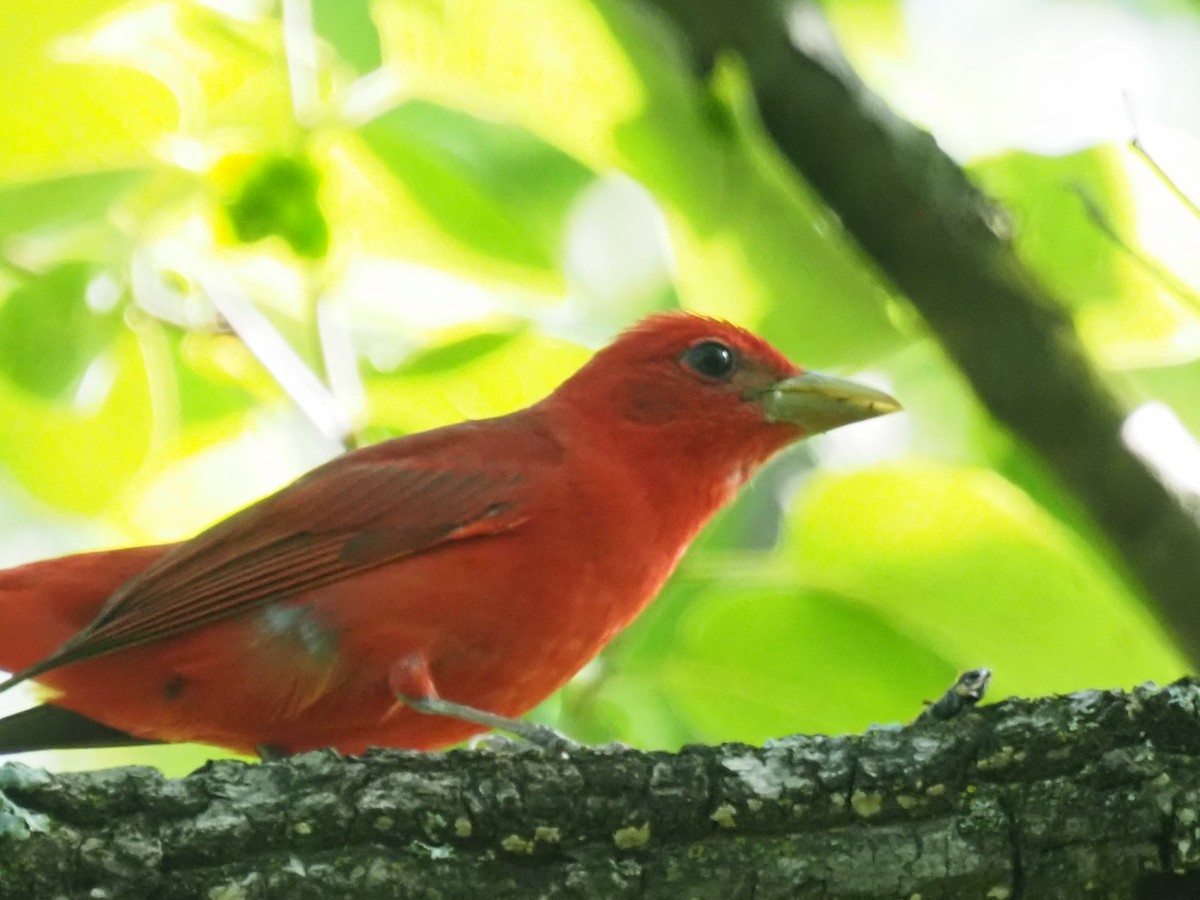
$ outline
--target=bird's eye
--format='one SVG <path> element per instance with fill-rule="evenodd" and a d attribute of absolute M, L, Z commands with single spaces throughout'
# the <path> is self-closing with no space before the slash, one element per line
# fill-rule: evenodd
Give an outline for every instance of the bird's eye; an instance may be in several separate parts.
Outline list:
<path fill-rule="evenodd" d="M 686 350 L 680 359 L 683 363 L 697 373 L 708 378 L 721 379 L 728 379 L 736 367 L 736 354 L 730 347 L 722 343 L 710 340 L 697 343 Z"/>

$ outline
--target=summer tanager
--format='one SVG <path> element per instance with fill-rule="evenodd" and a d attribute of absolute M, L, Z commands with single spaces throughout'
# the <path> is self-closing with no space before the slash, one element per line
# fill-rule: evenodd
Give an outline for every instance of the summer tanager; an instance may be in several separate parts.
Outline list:
<path fill-rule="evenodd" d="M 802 371 L 755 335 L 718 320 L 677 313 L 652 316 L 616 339 L 544 400 L 507 416 L 452 425 L 349 452 L 183 543 L 80 554 L 0 571 L 0 667 L 17 673 L 0 691 L 31 678 L 48 690 L 50 703 L 0 721 L 0 751 L 143 741 L 198 741 L 246 752 L 295 752 L 328 746 L 350 754 L 371 746 L 439 748 L 495 726 L 539 736 L 533 727 L 513 720 L 551 694 L 583 666 L 652 599 L 700 528 L 772 454 L 798 438 L 899 409 L 893 398 L 866 386 Z"/>

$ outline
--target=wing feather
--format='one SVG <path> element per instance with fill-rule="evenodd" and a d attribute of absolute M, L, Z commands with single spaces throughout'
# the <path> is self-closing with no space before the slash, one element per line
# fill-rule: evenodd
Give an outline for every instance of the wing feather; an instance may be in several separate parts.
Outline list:
<path fill-rule="evenodd" d="M 359 462 L 350 457 L 329 463 L 284 490 L 244 510 L 175 549 L 113 593 L 95 620 L 55 653 L 0 685 L 0 691 L 59 667 L 124 648 L 169 637 L 294 596 L 376 566 L 456 541 L 509 531 L 525 520 L 521 477 L 435 468 L 410 462 Z"/>

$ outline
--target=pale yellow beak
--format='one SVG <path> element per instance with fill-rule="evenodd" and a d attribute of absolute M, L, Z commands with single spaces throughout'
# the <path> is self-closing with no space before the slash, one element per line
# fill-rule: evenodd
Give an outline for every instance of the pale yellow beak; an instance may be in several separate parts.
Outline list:
<path fill-rule="evenodd" d="M 761 399 L 768 421 L 792 424 L 802 429 L 808 435 L 818 434 L 845 425 L 902 410 L 899 402 L 886 393 L 871 387 L 848 380 L 813 372 L 806 373 L 782 380 L 767 391 Z"/>

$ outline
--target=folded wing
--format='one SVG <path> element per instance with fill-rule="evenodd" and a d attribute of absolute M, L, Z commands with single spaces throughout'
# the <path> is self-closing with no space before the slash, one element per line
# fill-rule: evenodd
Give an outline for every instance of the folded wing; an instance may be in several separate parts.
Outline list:
<path fill-rule="evenodd" d="M 337 460 L 182 544 L 112 594 L 94 621 L 53 654 L 0 684 L 0 691 L 60 667 L 129 647 L 170 637 L 325 585 L 362 571 L 455 542 L 502 533 L 524 522 L 522 478 L 481 472 L 441 469 L 409 462 L 358 462 L 351 457 Z"/>

